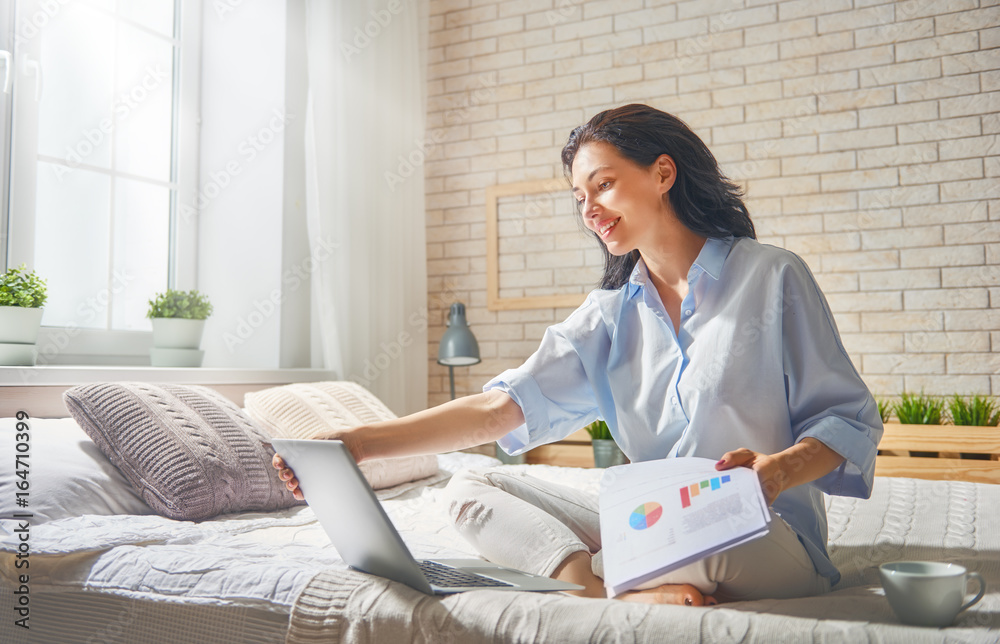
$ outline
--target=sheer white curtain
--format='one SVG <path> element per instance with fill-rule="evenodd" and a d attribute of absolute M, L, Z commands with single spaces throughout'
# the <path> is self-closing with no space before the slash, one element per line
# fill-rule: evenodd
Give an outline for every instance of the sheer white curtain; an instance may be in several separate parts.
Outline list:
<path fill-rule="evenodd" d="M 360 382 L 400 415 L 427 407 L 427 358 L 426 263 L 423 152 L 426 94 L 426 65 L 427 10 L 425 0 L 306 0 L 306 26 L 309 92 L 306 120 L 306 175 L 308 232 L 313 246 L 320 239 L 333 240 L 337 249 L 319 265 L 312 278 L 313 366 L 335 369 L 342 378 Z"/>

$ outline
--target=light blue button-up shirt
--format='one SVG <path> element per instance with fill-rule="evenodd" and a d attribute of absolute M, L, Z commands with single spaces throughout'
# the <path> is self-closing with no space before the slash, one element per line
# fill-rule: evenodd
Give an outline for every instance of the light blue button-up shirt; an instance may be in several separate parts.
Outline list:
<path fill-rule="evenodd" d="M 806 264 L 796 254 L 748 238 L 708 239 L 688 273 L 689 290 L 680 307 L 681 318 L 677 334 L 641 259 L 625 285 L 617 290 L 595 290 L 565 321 L 547 328 L 539 348 L 520 368 L 505 371 L 485 385 L 484 391 L 497 388 L 509 394 L 522 408 L 526 423 L 497 441 L 511 455 L 561 439 L 598 418 L 605 419 L 617 443 L 632 462 L 676 456 L 695 456 L 718 459 L 726 452 L 742 447 L 766 454 L 778 453 L 808 436 L 817 439 L 846 458 L 842 466 L 814 482 L 783 491 L 772 507 L 797 533 L 819 572 L 835 584 L 840 576 L 826 552 L 827 524 L 823 493 L 867 498 L 871 494 L 876 451 L 883 429 L 875 401 L 845 352 L 828 305 Z"/>

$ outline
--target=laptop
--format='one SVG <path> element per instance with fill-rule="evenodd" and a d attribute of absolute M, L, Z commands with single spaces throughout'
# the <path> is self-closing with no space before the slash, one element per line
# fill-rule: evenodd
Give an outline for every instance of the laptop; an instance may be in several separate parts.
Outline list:
<path fill-rule="evenodd" d="M 581 589 L 581 586 L 497 565 L 478 559 L 441 559 L 415 560 L 342 441 L 274 438 L 271 444 L 294 471 L 302 492 L 337 551 L 351 568 L 402 583 L 427 594 L 447 594 L 479 589 L 531 591 L 555 591 Z"/>

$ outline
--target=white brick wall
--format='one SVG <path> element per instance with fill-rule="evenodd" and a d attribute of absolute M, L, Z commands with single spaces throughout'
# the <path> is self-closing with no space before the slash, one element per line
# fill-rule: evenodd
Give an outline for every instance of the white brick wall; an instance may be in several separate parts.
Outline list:
<path fill-rule="evenodd" d="M 456 390 L 471 394 L 502 369 L 519 365 L 535 348 L 546 326 L 566 317 L 568 309 L 490 312 L 486 307 L 485 186 L 561 176 L 559 152 L 570 130 L 600 110 L 630 102 L 644 102 L 682 117 L 709 144 L 727 173 L 744 185 L 761 240 L 797 251 L 809 263 L 828 297 L 849 354 L 875 393 L 888 396 L 903 392 L 1000 394 L 1000 6 L 989 0 L 793 0 L 769 2 L 750 0 L 431 0 L 427 138 L 438 143 L 426 163 L 431 324 L 430 405 L 448 398 L 447 371 L 433 360 L 451 300 L 464 301 L 484 362 L 456 372 Z M 569 239 L 576 225 L 538 222 L 539 230 L 502 228 L 501 284 L 507 294 L 539 295 L 578 285 L 581 266 L 593 262 L 597 250 Z"/>

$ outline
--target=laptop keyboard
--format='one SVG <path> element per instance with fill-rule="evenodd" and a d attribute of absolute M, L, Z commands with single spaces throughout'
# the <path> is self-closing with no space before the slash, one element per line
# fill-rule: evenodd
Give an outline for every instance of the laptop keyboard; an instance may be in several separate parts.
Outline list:
<path fill-rule="evenodd" d="M 429 583 L 441 587 L 509 587 L 513 584 L 479 575 L 437 563 L 433 561 L 425 560 L 417 562 Z"/>

